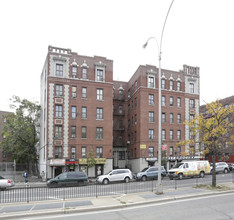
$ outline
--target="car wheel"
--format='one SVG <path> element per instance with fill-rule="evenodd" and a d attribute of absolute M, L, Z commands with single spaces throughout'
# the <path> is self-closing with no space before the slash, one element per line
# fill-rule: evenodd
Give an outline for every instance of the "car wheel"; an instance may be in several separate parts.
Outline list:
<path fill-rule="evenodd" d="M 181 173 L 179 174 L 178 175 L 178 179 L 181 180 L 183 179 L 183 174 Z"/>
<path fill-rule="evenodd" d="M 124 179 L 125 183 L 129 183 L 130 182 L 130 178 L 128 177 L 127 177 Z"/>
<path fill-rule="evenodd" d="M 204 178 L 204 174 L 205 176 L 204 172 L 200 172 L 200 178 Z"/>
<path fill-rule="evenodd" d="M 165 175 L 161 175 L 161 180 L 163 180 L 164 176 Z"/>
<path fill-rule="evenodd" d="M 57 188 L 57 183 L 56 182 L 52 182 L 51 185 L 51 187 L 55 188 L 56 186 Z"/>
<path fill-rule="evenodd" d="M 229 172 L 228 171 L 227 169 L 224 169 L 224 172 L 225 174 Z"/>
<path fill-rule="evenodd" d="M 169 177 L 170 180 L 173 180 L 173 177 Z"/>
<path fill-rule="evenodd" d="M 146 176 L 142 176 L 141 180 L 142 178 L 142 181 L 146 181 L 147 179 L 147 177 Z"/>
<path fill-rule="evenodd" d="M 103 182 L 104 185 L 106 185 L 110 182 L 109 181 L 108 179 L 104 179 Z"/>

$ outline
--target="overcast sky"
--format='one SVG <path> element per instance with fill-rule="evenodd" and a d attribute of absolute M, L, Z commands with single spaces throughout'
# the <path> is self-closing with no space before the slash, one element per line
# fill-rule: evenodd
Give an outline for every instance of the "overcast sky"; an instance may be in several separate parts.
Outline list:
<path fill-rule="evenodd" d="M 92 56 L 96 55 L 105 57 L 114 61 L 114 80 L 128 81 L 134 73 L 139 65 L 151 64 L 158 66 L 157 44 L 151 40 L 146 50 L 141 47 L 149 37 L 156 37 L 159 42 L 163 25 L 171 0 L 65 0 L 6 0 L 0 2 L 0 26 L 1 30 L 0 39 L 0 61 L 1 65 L 0 72 L 0 110 L 9 112 L 10 98 L 14 95 L 34 101 L 40 101 L 40 77 L 47 53 L 49 45 L 65 48 L 69 48 L 81 55 Z M 164 32 L 162 46 L 162 68 L 177 71 L 183 68 L 183 64 L 200 67 L 200 96 L 201 104 L 207 103 L 234 95 L 234 72 L 233 68 L 234 34 L 234 0 L 175 0 L 171 9 Z"/>

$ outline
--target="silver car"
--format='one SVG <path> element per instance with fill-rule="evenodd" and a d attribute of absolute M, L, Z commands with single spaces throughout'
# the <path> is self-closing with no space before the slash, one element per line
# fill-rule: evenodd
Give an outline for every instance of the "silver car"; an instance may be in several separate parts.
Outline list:
<path fill-rule="evenodd" d="M 0 190 L 4 189 L 2 190 L 9 188 L 9 187 L 13 187 L 15 185 L 13 180 L 7 179 L 3 178 L 5 177 L 0 176 Z"/>
<path fill-rule="evenodd" d="M 98 176 L 97 178 L 97 182 L 99 183 L 108 184 L 110 182 L 112 182 L 123 181 L 127 183 L 131 180 L 133 179 L 133 175 L 131 171 L 132 170 L 126 169 L 116 169 L 111 171 L 105 175 Z"/>
<path fill-rule="evenodd" d="M 229 167 L 227 163 L 225 162 L 217 162 L 216 164 L 215 162 L 216 173 L 220 173 L 220 172 L 224 173 L 228 173 L 229 171 Z M 211 167 L 211 174 L 213 170 L 213 164 Z"/>

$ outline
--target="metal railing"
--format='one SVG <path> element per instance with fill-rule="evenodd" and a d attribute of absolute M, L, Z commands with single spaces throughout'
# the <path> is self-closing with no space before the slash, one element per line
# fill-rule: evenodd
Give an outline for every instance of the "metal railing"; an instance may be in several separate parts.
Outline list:
<path fill-rule="evenodd" d="M 0 203 L 16 203 L 20 202 L 23 203 L 27 203 L 35 201 L 56 200 L 65 200 L 75 198 L 95 197 L 104 196 L 113 196 L 117 195 L 134 193 L 143 192 L 155 192 L 157 187 L 157 180 L 153 180 L 149 181 L 134 181 L 127 183 L 115 183 L 106 185 L 94 183 L 89 184 L 86 186 L 69 187 L 49 188 L 45 186 L 38 187 L 34 187 L 26 184 L 23 188 L 11 188 L 7 190 L 0 191 Z M 204 184 L 211 184 L 211 179 L 206 176 L 203 178 L 198 178 L 183 180 L 173 180 L 169 181 L 165 179 L 163 182 L 163 186 L 164 190 L 168 189 L 172 189 L 176 190 L 183 187 L 195 187 Z M 222 184 L 222 182 L 227 182 L 234 183 L 234 172 L 231 172 L 230 178 L 222 180 L 222 179 L 217 180 L 217 184 Z"/>

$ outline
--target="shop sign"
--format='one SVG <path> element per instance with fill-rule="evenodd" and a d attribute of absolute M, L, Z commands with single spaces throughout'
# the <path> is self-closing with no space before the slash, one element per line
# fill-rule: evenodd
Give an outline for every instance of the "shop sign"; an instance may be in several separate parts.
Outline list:
<path fill-rule="evenodd" d="M 76 166 L 78 164 L 78 160 L 76 159 L 66 159 L 66 165 L 74 164 L 73 165 L 75 164 Z"/>
<path fill-rule="evenodd" d="M 105 164 L 106 162 L 106 158 L 94 158 L 96 162 L 96 164 Z M 87 164 L 87 158 L 81 158 L 83 159 L 79 159 L 79 164 L 81 165 L 84 164 L 82 165 Z"/>
<path fill-rule="evenodd" d="M 65 159 L 51 159 L 49 162 L 50 165 L 53 166 L 64 166 L 65 164 Z"/>
<path fill-rule="evenodd" d="M 146 145 L 142 144 L 140 145 L 140 149 L 146 149 Z"/>

